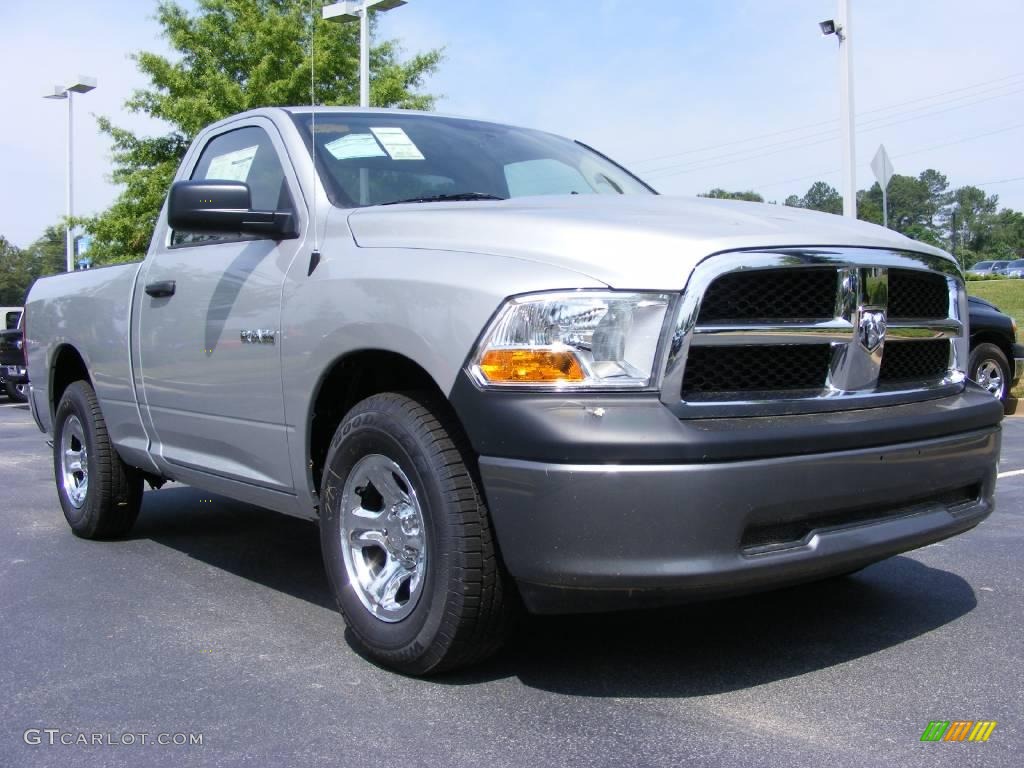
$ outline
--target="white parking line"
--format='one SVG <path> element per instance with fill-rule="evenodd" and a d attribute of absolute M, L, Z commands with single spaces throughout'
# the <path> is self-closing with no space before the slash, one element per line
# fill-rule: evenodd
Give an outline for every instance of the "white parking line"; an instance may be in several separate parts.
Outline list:
<path fill-rule="evenodd" d="M 1024 475 L 1024 469 L 1020 469 L 1018 470 L 1014 470 L 1001 473 L 997 474 L 997 478 L 1001 479 L 1003 478 Z"/>
<path fill-rule="evenodd" d="M 4 404 L 0 404 L 0 408 L 11 408 L 15 407 L 28 408 L 27 404 L 23 403 L 8 403 Z"/>

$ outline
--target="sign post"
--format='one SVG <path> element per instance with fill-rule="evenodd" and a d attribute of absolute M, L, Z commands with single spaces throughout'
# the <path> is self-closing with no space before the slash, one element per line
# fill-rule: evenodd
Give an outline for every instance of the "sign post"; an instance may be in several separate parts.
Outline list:
<path fill-rule="evenodd" d="M 885 149 L 884 145 L 880 145 L 871 163 L 872 170 L 881 188 L 883 200 L 883 225 L 888 229 L 887 192 L 887 188 L 894 171 L 891 161 Z"/>

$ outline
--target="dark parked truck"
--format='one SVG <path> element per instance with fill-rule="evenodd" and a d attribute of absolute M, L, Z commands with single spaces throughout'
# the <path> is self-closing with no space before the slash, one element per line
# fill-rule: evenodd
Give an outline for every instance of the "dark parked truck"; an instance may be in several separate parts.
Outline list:
<path fill-rule="evenodd" d="M 970 357 L 967 373 L 969 378 L 1002 402 L 1007 402 L 1012 387 L 1018 384 L 1024 374 L 1024 345 L 1017 342 L 1017 325 L 1015 319 L 1001 312 L 996 306 L 976 296 L 969 296 Z"/>
<path fill-rule="evenodd" d="M 0 329 L 0 391 L 4 391 L 10 401 L 24 403 L 27 398 L 28 382 L 22 326 L 23 313 L 20 309 L 7 312 L 6 329 Z"/>
<path fill-rule="evenodd" d="M 38 280 L 30 294 L 26 313 L 32 409 L 41 429 L 52 435 L 58 496 L 72 531 L 90 539 L 125 535 L 139 512 L 144 481 L 175 480 L 319 523 L 326 572 L 353 637 L 379 662 L 414 675 L 451 669 L 492 653 L 518 607 L 545 613 L 630 608 L 771 588 L 836 575 L 971 529 L 992 511 L 1002 412 L 997 400 L 968 380 L 967 299 L 959 270 L 947 254 L 876 226 L 780 206 L 664 197 L 595 149 L 550 134 L 484 122 L 396 111 L 260 109 L 215 124 L 200 133 L 183 160 L 143 262 Z"/>

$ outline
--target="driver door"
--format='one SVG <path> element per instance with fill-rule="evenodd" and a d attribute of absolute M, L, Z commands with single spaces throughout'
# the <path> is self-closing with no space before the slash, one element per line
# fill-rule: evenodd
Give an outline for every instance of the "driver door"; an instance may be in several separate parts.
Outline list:
<path fill-rule="evenodd" d="M 168 230 L 140 274 L 139 347 L 143 400 L 154 434 L 154 452 L 172 467 L 186 468 L 286 493 L 293 490 L 283 399 L 280 340 L 281 294 L 286 271 L 301 246 L 302 238 L 275 240 L 236 234 L 210 235 Z M 252 117 L 211 136 L 198 154 L 188 178 L 244 181 L 250 186 L 253 210 L 292 210 L 302 231 L 306 212 L 297 210 L 294 201 L 300 199 L 298 183 L 272 121 Z M 165 293 L 173 280 L 173 295 L 146 295 L 144 288 L 162 284 Z"/>

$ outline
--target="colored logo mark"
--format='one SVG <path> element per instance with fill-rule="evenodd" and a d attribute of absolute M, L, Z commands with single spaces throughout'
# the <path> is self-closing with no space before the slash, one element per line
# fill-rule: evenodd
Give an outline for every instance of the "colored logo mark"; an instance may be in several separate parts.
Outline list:
<path fill-rule="evenodd" d="M 930 721 L 921 736 L 921 741 L 987 741 L 997 725 L 997 721 Z"/>

